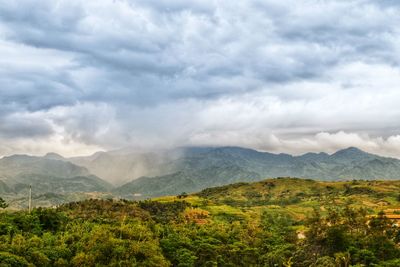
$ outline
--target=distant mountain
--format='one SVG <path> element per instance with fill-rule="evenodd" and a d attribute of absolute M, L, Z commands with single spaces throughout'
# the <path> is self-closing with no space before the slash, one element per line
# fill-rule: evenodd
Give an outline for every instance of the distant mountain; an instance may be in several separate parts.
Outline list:
<path fill-rule="evenodd" d="M 65 161 L 50 159 L 46 157 L 38 157 L 23 155 L 12 155 L 14 156 L 6 157 L 0 159 L 0 179 L 3 178 L 6 180 L 14 177 L 21 174 L 36 174 L 53 176 L 60 177 L 64 177 L 85 176 L 90 174 L 86 168 Z"/>
<path fill-rule="evenodd" d="M 171 151 L 159 151 L 156 153 L 149 153 L 124 151 L 124 153 L 119 153 L 115 151 L 109 152 L 98 152 L 88 157 L 74 157 L 67 160 L 75 164 L 86 168 L 93 174 L 105 180 L 106 181 L 115 185 L 120 185 L 143 176 L 156 176 L 174 172 L 176 170 L 168 170 L 163 166 L 169 161 L 174 159 L 174 157 L 171 153 Z"/>
<path fill-rule="evenodd" d="M 113 193 L 125 197 L 130 198 L 136 194 L 142 197 L 152 197 L 166 195 L 176 195 L 185 192 L 194 192 L 211 186 L 222 185 L 230 183 L 234 183 L 239 181 L 260 180 L 261 176 L 255 172 L 245 171 L 235 165 L 226 165 L 224 166 L 211 166 L 200 170 L 184 171 L 157 177 L 142 177 L 115 189 Z"/>
<path fill-rule="evenodd" d="M 307 153 L 303 155 L 298 157 L 298 159 L 305 161 L 310 161 L 319 162 L 327 160 L 330 156 L 329 154 L 322 152 L 320 153 Z"/>
<path fill-rule="evenodd" d="M 47 175 L 31 174 L 22 174 L 12 178 L 12 187 L 15 194 L 26 194 L 29 188 L 29 185 L 32 185 L 33 191 L 35 194 L 54 193 L 58 193 L 91 192 L 106 192 L 110 190 L 111 186 L 107 183 L 94 175 L 67 177 L 69 178 L 51 176 Z"/>
<path fill-rule="evenodd" d="M 90 173 L 86 168 L 68 162 L 60 156 L 55 154 L 48 154 L 43 157 L 38 157 L 23 155 L 16 155 L 0 159 L 0 193 L 4 196 L 11 198 L 17 198 L 21 196 L 26 196 L 30 185 L 32 186 L 34 195 L 50 193 L 65 194 L 79 192 L 105 192 L 111 190 L 111 185 Z"/>
<path fill-rule="evenodd" d="M 5 182 L 0 180 L 0 194 L 4 195 L 5 194 L 9 194 L 13 193 L 13 191 Z"/>
<path fill-rule="evenodd" d="M 47 153 L 44 157 L 44 158 L 49 159 L 59 160 L 63 160 L 64 162 L 65 158 L 60 155 L 56 153 L 50 152 L 51 153 Z"/>
<path fill-rule="evenodd" d="M 324 153 L 309 153 L 299 156 L 294 156 L 287 154 L 277 154 L 236 147 L 182 147 L 174 149 L 150 152 L 136 151 L 128 149 L 108 152 L 99 152 L 87 157 L 66 158 L 54 153 L 49 153 L 43 157 L 34 157 L 23 155 L 16 155 L 0 159 L 0 193 L 11 192 L 15 194 L 23 194 L 27 184 L 33 184 L 42 193 L 63 193 L 96 191 L 101 192 L 112 191 L 114 195 L 130 198 L 139 195 L 143 198 L 156 196 L 180 194 L 182 192 L 194 192 L 206 188 L 238 182 L 253 182 L 269 177 L 296 177 L 330 181 L 360 179 L 370 180 L 374 179 L 385 180 L 400 179 L 400 160 L 374 155 L 353 147 L 341 150 L 331 155 Z M 118 187 L 113 189 L 110 183 Z"/>
<path fill-rule="evenodd" d="M 400 160 L 373 155 L 353 147 L 339 151 L 331 155 L 324 153 L 309 153 L 299 156 L 293 156 L 286 154 L 276 154 L 256 151 L 251 149 L 236 147 L 196 148 L 181 148 L 180 157 L 163 164 L 163 169 L 168 170 L 177 170 L 175 172 L 150 178 L 144 177 L 125 184 L 114 190 L 117 195 L 128 196 L 134 194 L 140 194 L 147 197 L 178 194 L 184 191 L 193 192 L 208 187 L 217 186 L 241 181 L 245 182 L 258 181 L 267 177 L 290 177 L 311 178 L 319 180 L 330 180 L 334 181 L 341 180 L 364 179 L 368 180 L 375 179 L 391 180 L 400 178 Z"/>
<path fill-rule="evenodd" d="M 377 158 L 378 156 L 371 154 L 365 152 L 359 149 L 354 147 L 351 147 L 346 149 L 340 150 L 330 156 L 331 160 L 337 163 L 348 164 L 366 161 Z"/>

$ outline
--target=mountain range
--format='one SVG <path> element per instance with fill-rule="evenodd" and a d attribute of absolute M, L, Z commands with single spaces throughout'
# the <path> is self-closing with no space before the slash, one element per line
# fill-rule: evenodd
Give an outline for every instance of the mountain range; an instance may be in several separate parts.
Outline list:
<path fill-rule="evenodd" d="M 43 157 L 38 157 L 23 155 L 14 155 L 0 159 L 0 196 L 10 201 L 23 202 L 27 205 L 26 196 L 28 195 L 29 187 L 32 186 L 33 198 L 39 200 L 46 198 L 48 205 L 60 202 L 59 199 L 71 200 L 71 198 L 65 198 L 64 195 L 93 192 L 106 192 L 111 190 L 112 186 L 108 183 L 96 176 L 91 174 L 86 168 L 79 166 L 63 160 L 49 158 L 47 155 Z M 14 206 L 21 206 L 17 202 Z M 77 199 L 81 199 L 78 195 Z"/>
<path fill-rule="evenodd" d="M 204 188 L 239 182 L 247 182 L 258 181 L 267 177 L 295 177 L 331 181 L 360 179 L 371 180 L 394 180 L 400 178 L 400 160 L 392 158 L 383 157 L 365 152 L 353 147 L 339 151 L 331 155 L 324 153 L 309 153 L 299 156 L 294 156 L 286 154 L 277 154 L 236 147 L 220 147 L 216 148 L 185 148 L 181 157 L 169 163 L 172 169 L 178 170 L 176 172 L 154 177 L 142 177 L 134 180 L 116 189 L 117 192 L 125 196 L 134 193 L 140 193 L 150 197 L 162 195 L 174 195 L 183 192 L 191 192 L 200 190 Z"/>
<path fill-rule="evenodd" d="M 137 152 L 130 150 L 122 150 L 106 152 L 98 152 L 90 156 L 84 157 L 65 158 L 55 153 L 49 153 L 42 157 L 22 155 L 14 155 L 0 159 L 0 194 L 9 198 L 26 195 L 29 185 L 33 186 L 35 194 L 65 194 L 81 192 L 109 192 L 116 196 L 127 198 L 143 198 L 167 195 L 175 195 L 184 192 L 194 192 L 206 188 L 238 182 L 247 182 L 258 181 L 268 177 L 296 177 L 330 181 L 360 179 L 369 180 L 392 180 L 400 178 L 400 160 L 371 154 L 353 147 L 341 150 L 333 154 L 321 153 L 309 153 L 299 156 L 294 156 L 287 154 L 276 154 L 237 147 L 183 147 L 167 150 L 148 152 Z"/>

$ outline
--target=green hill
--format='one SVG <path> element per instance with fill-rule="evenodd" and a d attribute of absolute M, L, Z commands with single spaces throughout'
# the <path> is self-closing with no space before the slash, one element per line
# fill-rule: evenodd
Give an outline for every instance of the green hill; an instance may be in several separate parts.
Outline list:
<path fill-rule="evenodd" d="M 319 209 L 325 207 L 342 207 L 349 205 L 355 208 L 365 208 L 369 213 L 373 214 L 383 210 L 397 209 L 400 208 L 400 181 L 376 181 L 356 180 L 344 182 L 322 182 L 309 179 L 287 178 L 278 178 L 276 179 L 268 179 L 260 182 L 250 183 L 239 183 L 218 187 L 204 189 L 200 192 L 193 195 L 199 197 L 217 205 L 226 205 L 239 208 L 245 207 L 254 208 L 261 207 L 265 208 L 285 210 L 298 218 L 304 218 L 314 209 Z"/>

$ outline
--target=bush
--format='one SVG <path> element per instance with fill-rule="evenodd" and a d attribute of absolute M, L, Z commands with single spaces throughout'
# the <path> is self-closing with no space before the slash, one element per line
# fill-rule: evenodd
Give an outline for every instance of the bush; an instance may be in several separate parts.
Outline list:
<path fill-rule="evenodd" d="M 0 266 L 21 267 L 28 266 L 28 262 L 22 257 L 6 252 L 0 252 Z"/>

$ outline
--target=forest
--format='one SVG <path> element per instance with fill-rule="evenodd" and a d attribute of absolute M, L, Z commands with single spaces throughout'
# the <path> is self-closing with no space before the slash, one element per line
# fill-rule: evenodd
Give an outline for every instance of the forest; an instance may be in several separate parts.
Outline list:
<path fill-rule="evenodd" d="M 375 183 L 358 181 L 326 184 L 321 182 L 285 178 L 268 180 L 257 183 L 243 183 L 203 190 L 197 194 L 181 194 L 177 196 L 141 201 L 131 201 L 120 199 L 93 199 L 61 205 L 55 208 L 36 208 L 31 211 L 0 211 L 0 266 L 277 266 L 281 267 L 332 266 L 400 266 L 400 230 L 384 211 L 374 208 L 373 203 L 385 199 L 390 207 L 398 205 L 396 196 L 397 184 L 393 182 Z M 369 199 L 369 205 L 358 205 L 354 199 Z M 287 200 L 280 202 L 274 200 L 278 196 Z M 310 191 L 303 190 L 301 186 L 314 189 Z M 366 190 L 366 183 L 370 183 L 370 189 Z M 262 185 L 263 190 L 254 191 Z M 377 188 L 381 188 L 383 192 L 377 192 Z M 296 192 L 295 188 L 303 193 Z"/>

